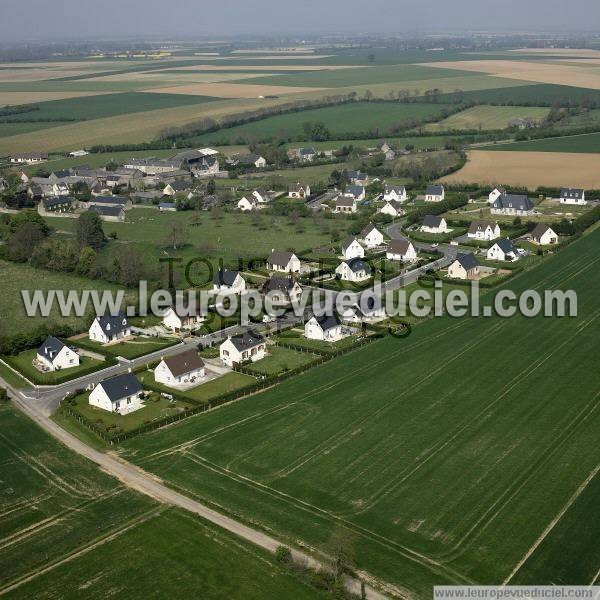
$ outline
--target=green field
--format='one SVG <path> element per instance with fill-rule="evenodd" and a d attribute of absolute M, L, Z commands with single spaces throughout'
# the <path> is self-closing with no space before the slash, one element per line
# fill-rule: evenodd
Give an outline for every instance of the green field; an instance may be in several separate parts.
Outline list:
<path fill-rule="evenodd" d="M 268 346 L 268 356 L 261 360 L 251 364 L 245 368 L 258 375 L 272 376 L 284 373 L 287 371 L 301 367 L 315 361 L 317 356 L 309 353 L 305 353 L 285 348 Z"/>
<path fill-rule="evenodd" d="M 286 139 L 304 134 L 303 124 L 307 122 L 322 122 L 332 134 L 347 134 L 363 132 L 373 132 L 373 137 L 386 134 L 394 125 L 406 125 L 413 119 L 421 119 L 434 117 L 440 115 L 445 104 L 432 104 L 377 102 L 357 102 L 350 104 L 302 111 L 271 117 L 247 124 L 224 129 L 195 138 L 196 143 L 238 143 L 238 140 L 253 139 L 263 140 L 271 138 Z"/>
<path fill-rule="evenodd" d="M 148 498 L 128 490 L 85 460 L 50 438 L 27 419 L 6 405 L 0 405 L 0 462 L 2 466 L 0 497 L 0 594 L 9 599 L 50 598 L 75 599 L 79 598 L 102 599 L 110 596 L 145 599 L 154 597 L 185 598 L 196 597 L 201 589 L 203 598 L 224 600 L 229 599 L 259 600 L 275 596 L 301 599 L 326 598 L 325 594 L 308 586 L 280 566 L 267 554 L 181 510 L 160 505 Z"/>
<path fill-rule="evenodd" d="M 598 573 L 600 521 L 590 513 L 592 500 L 584 482 L 592 482 L 600 461 L 597 439 L 600 417 L 595 346 L 599 333 L 597 297 L 600 289 L 599 229 L 531 269 L 510 279 L 514 290 L 574 289 L 578 294 L 577 318 L 434 318 L 418 326 L 407 339 L 387 338 L 314 369 L 267 392 L 126 443 L 129 458 L 172 484 L 311 546 L 325 543 L 334 522 L 344 522 L 354 533 L 359 566 L 422 597 L 430 597 L 433 583 L 556 582 L 555 563 L 563 556 L 586 557 L 584 562 L 571 560 L 562 568 L 561 583 L 589 584 Z M 555 519 L 559 526 L 544 534 Z M 570 530 L 561 526 L 569 517 Z M 570 518 L 572 508 L 580 518 Z"/>
<path fill-rule="evenodd" d="M 589 153 L 596 153 L 600 152 L 600 133 L 587 134 L 531 140 L 527 141 L 492 145 L 481 148 L 487 150 L 510 151 L 552 152 Z"/>
<path fill-rule="evenodd" d="M 32 122 L 10 123 L 4 123 L 0 122 L 0 137 L 7 137 L 54 127 L 64 123 L 59 122 Z"/>
<path fill-rule="evenodd" d="M 135 358 L 149 354 L 178 343 L 176 339 L 142 337 L 136 336 L 130 340 L 116 344 L 105 345 L 89 340 L 89 338 L 80 339 L 76 339 L 74 343 L 92 351 L 117 357 L 118 356 L 129 359 Z"/>

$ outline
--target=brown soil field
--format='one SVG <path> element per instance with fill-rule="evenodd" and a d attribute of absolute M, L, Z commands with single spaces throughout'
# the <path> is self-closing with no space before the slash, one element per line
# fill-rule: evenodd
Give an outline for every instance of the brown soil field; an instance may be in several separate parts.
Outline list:
<path fill-rule="evenodd" d="M 178 94 L 199 95 L 223 98 L 258 98 L 261 96 L 276 96 L 319 91 L 327 88 L 315 88 L 280 86 L 254 85 L 219 83 L 199 83 L 195 84 L 157 88 L 144 90 L 148 92 Z"/>
<path fill-rule="evenodd" d="M 455 61 L 432 63 L 423 63 L 423 66 L 435 66 L 441 68 L 455 69 L 486 73 L 492 75 L 526 81 L 570 86 L 594 89 L 600 89 L 600 71 L 594 72 L 582 66 L 570 65 L 561 65 L 522 61 L 498 60 L 476 60 L 474 61 Z"/>
<path fill-rule="evenodd" d="M 511 52 L 529 54 L 539 54 L 555 56 L 561 55 L 568 56 L 587 57 L 592 58 L 596 57 L 600 58 L 600 50 L 586 49 L 560 48 L 524 48 L 518 49 L 511 50 Z"/>
<path fill-rule="evenodd" d="M 476 150 L 468 152 L 468 162 L 461 170 L 441 179 L 449 183 L 465 183 L 519 185 L 532 189 L 542 186 L 600 188 L 600 154 L 502 151 L 491 151 Z"/>
<path fill-rule="evenodd" d="M 172 67 L 174 68 L 165 67 L 165 70 L 180 71 L 194 70 L 201 71 L 237 71 L 241 69 L 245 71 L 269 71 L 275 68 L 271 65 L 249 65 L 239 66 L 212 64 L 204 64 L 202 65 L 191 65 L 180 67 Z M 360 65 L 316 65 L 277 65 L 277 71 L 329 71 L 346 69 L 365 68 L 370 68 L 370 66 Z"/>
<path fill-rule="evenodd" d="M 0 91 L 0 106 L 9 105 L 16 105 L 64 99 L 78 97 L 90 96 L 107 94 L 112 92 L 95 92 L 75 91 L 53 92 L 39 91 L 17 92 L 10 92 Z"/>

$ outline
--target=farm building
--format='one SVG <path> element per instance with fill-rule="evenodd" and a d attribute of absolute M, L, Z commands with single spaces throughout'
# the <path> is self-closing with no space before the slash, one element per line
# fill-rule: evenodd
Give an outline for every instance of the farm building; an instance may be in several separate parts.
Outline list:
<path fill-rule="evenodd" d="M 42 198 L 42 205 L 43 209 L 47 212 L 60 212 L 58 213 L 70 212 L 73 208 L 75 204 L 75 200 L 71 197 L 67 196 L 53 196 L 49 197 Z"/>
<path fill-rule="evenodd" d="M 48 154 L 40 152 L 32 152 L 28 153 L 22 153 L 10 156 L 10 162 L 13 163 L 30 164 L 34 164 L 49 160 L 48 159 Z"/>
<path fill-rule="evenodd" d="M 163 358 L 155 369 L 154 374 L 155 381 L 167 385 L 171 385 L 192 384 L 205 377 L 205 365 L 195 349 L 189 349 L 189 350 L 168 358 Z"/>
<path fill-rule="evenodd" d="M 175 203 L 171 202 L 160 202 L 158 206 L 160 212 L 176 212 L 177 210 L 177 206 Z"/>
<path fill-rule="evenodd" d="M 38 349 L 36 357 L 39 364 L 45 369 L 49 371 L 54 371 L 77 366 L 81 363 L 77 353 L 55 337 L 49 336 Z"/>
<path fill-rule="evenodd" d="M 255 362 L 265 357 L 266 353 L 266 341 L 264 337 L 255 331 L 249 330 L 242 334 L 228 337 L 228 339 L 220 345 L 219 351 L 221 360 L 226 366 L 231 367 L 235 365 L 250 361 Z"/>
<path fill-rule="evenodd" d="M 143 389 L 141 385 L 135 376 L 131 373 L 126 373 L 103 381 L 96 385 L 89 397 L 89 404 L 110 412 L 115 412 L 123 415 L 131 413 L 143 407 L 141 397 Z"/>
<path fill-rule="evenodd" d="M 121 222 L 125 220 L 125 212 L 123 208 L 119 206 L 109 206 L 93 205 L 88 208 L 88 212 L 93 212 L 99 215 L 103 221 Z"/>

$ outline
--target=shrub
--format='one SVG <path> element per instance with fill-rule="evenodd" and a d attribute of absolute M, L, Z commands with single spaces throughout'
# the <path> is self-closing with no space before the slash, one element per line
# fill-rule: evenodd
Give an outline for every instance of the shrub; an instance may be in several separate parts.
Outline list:
<path fill-rule="evenodd" d="M 292 560 L 292 554 L 290 548 L 285 546 L 281 545 L 277 547 L 275 554 L 276 560 L 281 563 L 289 564 Z"/>

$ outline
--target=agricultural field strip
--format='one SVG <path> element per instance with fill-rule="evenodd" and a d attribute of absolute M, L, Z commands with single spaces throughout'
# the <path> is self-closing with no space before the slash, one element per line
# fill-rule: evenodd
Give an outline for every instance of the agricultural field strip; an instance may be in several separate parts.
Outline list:
<path fill-rule="evenodd" d="M 405 551 L 414 552 L 414 551 L 365 528 L 358 526 L 351 522 L 345 521 L 347 526 L 364 534 L 367 533 L 367 537 L 378 540 L 379 538 L 387 542 L 388 547 L 401 548 Z M 228 472 L 221 467 L 214 465 L 213 466 L 217 471 L 230 477 L 240 478 L 240 480 L 245 482 L 262 488 L 266 487 L 272 495 L 281 496 L 283 493 L 273 489 L 258 482 L 254 482 L 245 476 Z M 282 495 L 306 508 L 310 507 L 311 509 L 328 515 L 338 520 L 343 520 L 332 513 L 293 497 L 285 494 Z M 254 417 L 249 417 L 238 422 L 218 429 L 201 437 L 207 439 L 213 437 L 223 430 L 229 429 L 250 420 L 254 420 Z M 584 272 L 595 264 L 600 259 L 596 259 L 585 267 L 579 269 L 574 273 L 570 273 L 568 277 L 560 282 L 559 287 L 563 285 L 574 277 Z M 300 401 L 296 401 L 287 405 L 279 406 L 267 411 L 264 411 L 258 418 L 269 413 L 284 409 Z M 329 385 L 321 386 L 315 391 L 305 395 L 303 398 L 309 397 L 319 392 L 330 388 L 336 385 L 335 381 L 333 385 Z M 554 273 L 543 280 L 537 285 L 540 289 L 551 280 L 555 282 L 555 277 L 558 273 Z M 201 442 L 203 439 L 197 438 L 181 445 L 185 447 L 184 454 L 191 445 L 194 446 Z M 526 370 L 528 375 L 532 373 L 541 365 L 538 360 L 538 364 L 532 368 L 531 364 Z M 173 452 L 173 448 L 155 453 L 148 458 L 159 455 Z M 210 463 L 198 455 L 194 455 L 196 459 L 208 464 Z M 426 343 L 431 339 L 428 338 L 421 341 L 421 344 Z M 419 553 L 414 553 L 429 560 L 431 559 Z M 541 360 L 544 362 L 550 358 L 550 355 Z M 568 266 L 561 271 L 569 271 L 570 267 Z M 595 320 L 595 317 L 588 321 L 588 325 Z M 584 327 L 580 327 L 578 332 L 583 331 Z M 443 333 L 431 337 L 440 337 Z M 393 355 L 394 359 L 396 354 L 402 354 L 399 352 Z M 508 390 L 505 390 L 504 394 L 508 393 Z M 340 379 L 345 381 L 345 377 Z M 458 326 L 452 326 L 453 329 Z"/>
<path fill-rule="evenodd" d="M 133 528 L 146 522 L 158 516 L 168 508 L 162 505 L 153 508 L 133 518 L 127 522 L 112 530 L 99 536 L 90 542 L 66 554 L 51 561 L 43 567 L 36 569 L 9 582 L 0 588 L 0 595 L 3 595 L 36 578 L 91 551 L 98 547 L 114 540 Z"/>

